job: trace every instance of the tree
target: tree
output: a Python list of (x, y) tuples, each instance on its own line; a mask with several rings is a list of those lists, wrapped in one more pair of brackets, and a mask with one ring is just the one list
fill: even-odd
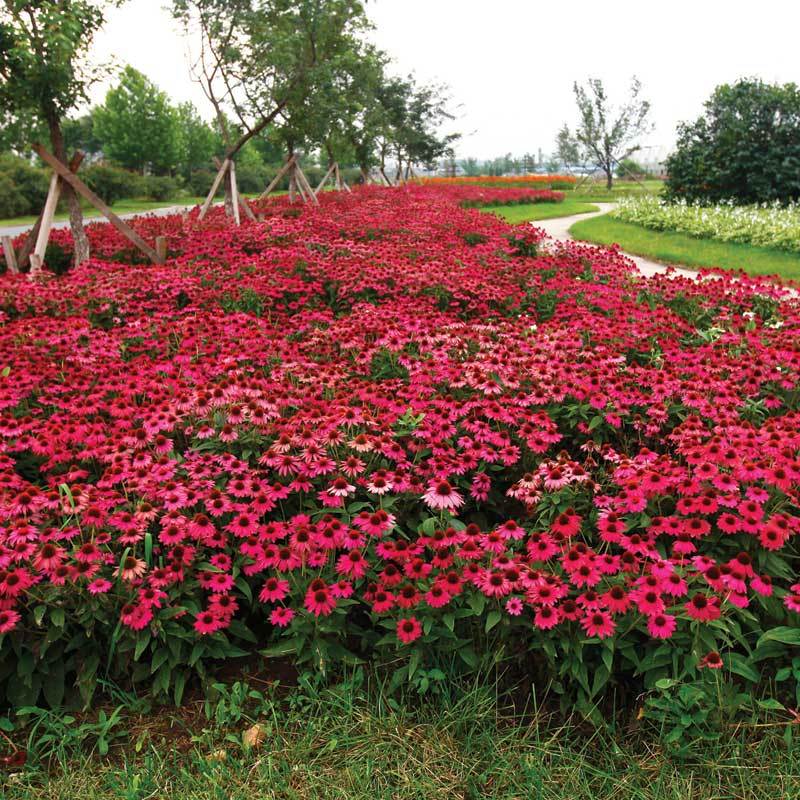
[(800, 89), (796, 84), (772, 85), (757, 79), (743, 79), (734, 83), (718, 86), (704, 106), (704, 112), (694, 123), (684, 123), (679, 126), (676, 149), (667, 160), (668, 179), (666, 185), (667, 197), (710, 202), (732, 200), (745, 203), (800, 200)]
[(641, 83), (635, 76), (631, 83), (630, 93), (626, 102), (618, 109), (612, 108), (600, 79), (589, 79), (586, 88), (575, 82), (573, 87), (579, 114), (578, 124), (573, 134), (566, 123), (560, 132), (557, 142), (559, 150), (571, 155), (577, 153), (579, 162), (585, 156), (605, 173), (607, 188), (612, 189), (615, 165), (638, 151), (640, 138), (653, 129), (649, 121), (650, 103), (641, 98)]
[[(0, 10), (0, 111), (4, 118), (19, 119), (31, 114), (47, 131), (54, 156), (66, 164), (67, 158), (61, 120), (80, 102), (86, 100), (88, 87), (92, 80), (86, 65), (86, 59), (94, 35), (103, 23), (105, 9), (112, 3), (101, 0), (54, 0), (50, 2), (11, 0), (3, 0)], [(73, 189), (64, 183), (63, 192), (69, 207), (75, 262), (80, 263), (89, 257), (89, 243), (84, 230), (80, 203)]]
[(200, 117), (198, 112), (192, 103), (187, 102), (176, 106), (175, 115), (177, 127), (178, 164), (180, 172), (187, 180), (194, 171), (211, 167), (213, 157), (222, 147), (220, 136), (213, 128)]
[[(349, 45), (350, 40), (366, 21), (362, 0), (173, 0), (173, 12), (183, 23), (188, 35), (196, 35), (199, 40), (199, 51), (192, 72), (213, 108), (228, 159), (234, 159), (244, 145), (267, 129), (291, 103), (296, 110), (303, 106), (329, 60)], [(231, 209), (230, 172), (226, 172), (226, 207)]]
[(102, 149), (102, 143), (98, 137), (95, 128), (95, 117), (92, 111), (75, 118), (65, 119), (62, 124), (65, 146), (68, 151), (75, 150), (81, 150), (89, 155), (98, 155)]
[(108, 91), (104, 104), (96, 109), (94, 116), (96, 134), (101, 143), (104, 155), (121, 166), (144, 173), (149, 169), (161, 174), (175, 170), (179, 157), (179, 139), (178, 118), (168, 96), (143, 74), (130, 66), (125, 66), (119, 83)]

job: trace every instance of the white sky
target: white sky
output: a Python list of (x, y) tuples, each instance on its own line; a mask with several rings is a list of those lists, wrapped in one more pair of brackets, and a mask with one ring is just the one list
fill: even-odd
[[(793, 0), (673, 0), (666, 4), (637, 0), (371, 0), (367, 0), (367, 11), (375, 26), (372, 39), (395, 59), (395, 70), (402, 74), (414, 71), (420, 79), (448, 83), (458, 116), (451, 127), (465, 134), (457, 155), (489, 158), (507, 153), (552, 151), (556, 132), (564, 121), (573, 122), (575, 115), (571, 84), (591, 76), (603, 79), (612, 98), (625, 93), (634, 72), (644, 84), (644, 96), (652, 102), (655, 131), (646, 143), (662, 149), (672, 146), (677, 122), (698, 116), (703, 102), (717, 84), (752, 75), (774, 82), (800, 82), (800, 2)], [(118, 64), (131, 63), (178, 101), (191, 99), (206, 116), (205, 101), (198, 87), (190, 81), (185, 45), (162, 0), (129, 0), (122, 8), (111, 11), (105, 29), (97, 36), (95, 51), (99, 60), (113, 57)], [(93, 100), (102, 101), (108, 82), (94, 88)]]

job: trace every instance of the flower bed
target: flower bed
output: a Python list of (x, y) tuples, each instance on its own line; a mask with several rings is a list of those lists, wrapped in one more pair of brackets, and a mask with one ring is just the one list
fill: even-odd
[(563, 202), (565, 196), (563, 192), (546, 189), (536, 189), (522, 188), (458, 185), (447, 187), (446, 196), (450, 201), (455, 200), (465, 207), (479, 207), (493, 205), (535, 204), (545, 202)]
[(489, 176), (485, 175), (479, 176), (465, 176), (449, 177), (439, 176), (421, 178), (422, 183), (428, 185), (449, 187), (475, 185), (538, 185), (561, 184), (573, 184), (577, 182), (577, 178), (572, 175), (557, 175), (527, 174), (521, 175)]
[(651, 195), (632, 198), (623, 198), (617, 207), (611, 212), (611, 216), (622, 221), (634, 223), (653, 230), (677, 232), (699, 237), (780, 249), (800, 253), (800, 209), (797, 205), (781, 206), (777, 205), (739, 206), (723, 203), (713, 206), (705, 206), (679, 202), (668, 204)]
[[(588, 713), (608, 681), (625, 680), (646, 688), (720, 664), (749, 682), (790, 658), (800, 601), (796, 572), (800, 467), (800, 306), (787, 290), (765, 281), (723, 274), (702, 284), (679, 278), (640, 279), (618, 253), (574, 244), (546, 253), (534, 228), (525, 237), (493, 216), (460, 208), (463, 192), (428, 187), (394, 190), (369, 187), (346, 194), (323, 193), (320, 208), (292, 208), (284, 198), (263, 204), (264, 222), (232, 228), (216, 208), (205, 223), (173, 217), (139, 220), (139, 228), (169, 234), (172, 259), (160, 267), (96, 260), (42, 283), (6, 274), (0, 285), (0, 683), (13, 703), (61, 702), (66, 692), (90, 698), (98, 676), (145, 685), (180, 700), (187, 680), (216, 661), (253, 653), (284, 654), (324, 670), (339, 661), (366, 658), (395, 663), (394, 684), (447, 657), (468, 669), (498, 650), (557, 680), (557, 690)], [(109, 255), (126, 249), (109, 225), (89, 226), (94, 252)]]

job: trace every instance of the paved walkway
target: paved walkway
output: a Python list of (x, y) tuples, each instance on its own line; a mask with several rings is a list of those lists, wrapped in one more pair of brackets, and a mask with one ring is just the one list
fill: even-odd
[[(617, 204), (598, 202), (592, 204), (598, 207), (600, 211), (531, 222), (531, 224), (546, 231), (549, 236), (558, 241), (576, 241), (569, 234), (569, 228), (576, 222), (605, 214), (612, 210)], [(627, 253), (622, 254), (634, 262), (641, 273), (647, 277), (659, 274), (665, 274), (669, 269), (667, 265)], [(696, 279), (698, 278), (698, 273), (691, 270), (675, 267), (671, 267), (671, 274)]]
[[(171, 206), (135, 212), (127, 213), (119, 215), (122, 219), (128, 219), (133, 217), (146, 215), (165, 216), (194, 208), (194, 205), (175, 205)], [(0, 227), (0, 235), (8, 235), (14, 237), (29, 230), (33, 227), (33, 223), (26, 223), (26, 224), (3, 227)], [(108, 221), (101, 215), (95, 216), (84, 216), (84, 223), (87, 224), (98, 221)], [(53, 228), (62, 228), (69, 227), (69, 220), (60, 220), (53, 223)]]

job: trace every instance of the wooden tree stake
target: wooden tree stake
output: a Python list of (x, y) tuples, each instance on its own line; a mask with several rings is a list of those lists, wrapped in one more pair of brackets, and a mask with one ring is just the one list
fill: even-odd
[(8, 272), (14, 274), (18, 274), (19, 272), (16, 256), (11, 237), (6, 235), (2, 237), (2, 246)]
[(210, 190), (201, 208), (198, 219), (202, 220), (208, 211), (212, 203), (221, 182), (231, 163), (229, 159), (225, 158), (223, 161), (213, 182)]
[(30, 275), (33, 276), (41, 271), (47, 245), (56, 209), (61, 191), (60, 180), (58, 172), (53, 172), (50, 181), (48, 192), (34, 249), (30, 262)]
[(231, 193), (231, 199), (235, 224), (238, 226), (241, 224), (238, 187), (236, 179), (235, 165), (233, 161), (231, 161), (229, 166)]
[(281, 168), (270, 183), (258, 198), (260, 200), (265, 198), (272, 192), (279, 182), (286, 174), (293, 165), (296, 159), (295, 155), (292, 155)]
[(319, 205), (319, 202), (305, 175), (300, 166), (296, 162), (295, 167), (295, 173), (298, 179), (298, 186), (302, 183), (310, 200), (316, 205)]
[(135, 230), (121, 219), (65, 165), (42, 147), (36, 143), (33, 148), (44, 162), (53, 168), (58, 175), (71, 186), (77, 193), (83, 197), (105, 216), (109, 221), (121, 234), (127, 238), (154, 263), (161, 263), (158, 255)]
[[(28, 262), (36, 242), (41, 225), (44, 212), (42, 208), (35, 224), (30, 230), (17, 256), (17, 265), (23, 265)], [(68, 165), (71, 172), (76, 174), (86, 154), (79, 150), (73, 155)]]
[(167, 237), (162, 235), (155, 238), (155, 248), (158, 255), (162, 263), (166, 261), (167, 253)]
[(319, 193), (324, 186), (329, 177), (337, 170), (337, 164), (334, 162), (329, 168), (319, 183), (317, 187), (314, 191), (315, 196)]

